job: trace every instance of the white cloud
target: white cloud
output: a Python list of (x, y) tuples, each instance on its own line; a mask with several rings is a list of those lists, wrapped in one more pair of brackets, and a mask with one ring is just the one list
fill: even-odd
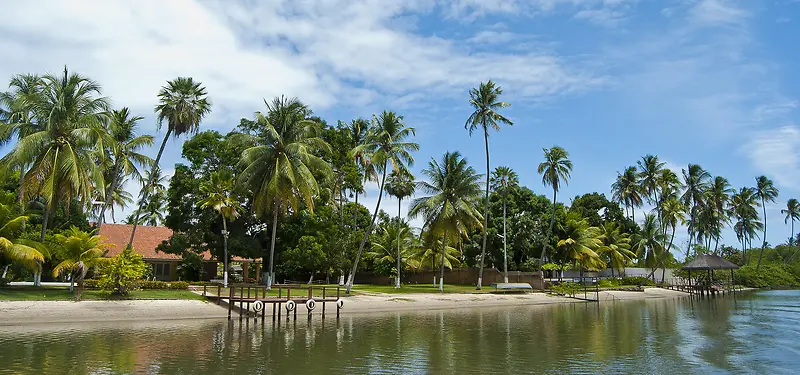
[(625, 21), (626, 17), (623, 12), (606, 9), (585, 9), (576, 13), (573, 17), (577, 19), (585, 20), (595, 25), (612, 28), (618, 26)]
[(477, 33), (466, 41), (477, 44), (492, 44), (503, 43), (508, 42), (513, 40), (518, 36), (514, 33), (505, 31), (484, 30)]
[(774, 178), (778, 185), (795, 191), (800, 190), (800, 128), (795, 125), (788, 125), (777, 129), (766, 130), (755, 133), (753, 140), (746, 145), (746, 150), (756, 167), (763, 171), (769, 177)]
[(700, 0), (691, 9), (689, 14), (691, 19), (701, 24), (710, 26), (727, 25), (734, 25), (738, 24), (747, 18), (748, 14), (743, 10), (735, 6), (732, 1), (724, 0)]

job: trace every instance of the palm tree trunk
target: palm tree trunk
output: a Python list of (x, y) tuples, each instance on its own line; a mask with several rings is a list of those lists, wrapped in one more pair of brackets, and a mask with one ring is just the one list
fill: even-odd
[(274, 202), (273, 215), (272, 230), (271, 239), (269, 261), (269, 266), (267, 275), (266, 280), (266, 286), (267, 290), (271, 290), (272, 280), (273, 275), (274, 255), (275, 246), (278, 215), (280, 207), (280, 202), (276, 201)]
[(97, 223), (97, 229), (102, 228), (101, 227), (104, 222), (104, 215), (106, 210), (110, 204), (113, 194), (116, 189), (119, 178), (119, 174), (120, 164), (118, 160), (114, 168), (112, 180), (110, 187), (110, 191), (105, 191), (105, 199), (104, 204), (100, 212)]
[(553, 229), (555, 216), (556, 212), (556, 207), (557, 191), (554, 187), (553, 209), (552, 209), (551, 220), (549, 226), (548, 232), (544, 244), (543, 242), (542, 250), (540, 256), (539, 269), (541, 270), (543, 259), (544, 261), (545, 251), (548, 244), (549, 244), (549, 240)]
[(443, 235), (443, 241), (441, 259), (440, 277), (439, 280), (439, 288), (440, 292), (443, 292), (443, 280), (444, 276), (445, 260), (446, 249), (447, 235), (447, 231), (445, 228)]
[(484, 121), (483, 125), (485, 142), (486, 164), (486, 181), (484, 205), (484, 210), (481, 255), (479, 265), (477, 285), (476, 289), (480, 290), (482, 286), (482, 275), (485, 262), (484, 262), (487, 240), (488, 221), (489, 189), (490, 163), (490, 158), (488, 142), (488, 130)]
[(767, 240), (767, 217), (765, 203), (764, 199), (762, 197), (762, 206), (764, 218), (764, 228), (763, 232), (764, 234), (762, 240), (762, 245), (758, 260), (756, 271), (759, 269), (762, 261), (764, 251), (766, 246)]
[(227, 224), (226, 219), (224, 214), (222, 215), (223, 227), (223, 245), (224, 251), (223, 268), (224, 266), (223, 273), (223, 285), (226, 289), (228, 286), (228, 237)]
[(358, 198), (359, 194), (357, 190), (355, 193), (355, 204), (353, 218), (353, 228), (354, 232), (358, 228), (357, 224), (358, 212)]
[(379, 211), (385, 184), (387, 165), (387, 161), (384, 161), (383, 166), (383, 171), (379, 191), (379, 195), (375, 209), (369, 226), (363, 237), (356, 255), (346, 288), (346, 293), (349, 294), (352, 288), (355, 274), (356, 274), (358, 262), (367, 240), (373, 229), (377, 215)]
[(400, 232), (402, 227), (400, 222), (401, 204), (402, 198), (398, 197), (398, 221), (397, 244), (397, 276), (395, 282), (395, 288), (401, 288), (401, 257), (400, 236)]
[(18, 201), (20, 205), (24, 208), (23, 202), (24, 198), (24, 188), (23, 181), (25, 177), (26, 171), (26, 164), (25, 166), (24, 164), (20, 166), (19, 188), (18, 197)]
[(692, 243), (694, 235), (694, 214), (695, 210), (693, 206), (690, 211), (690, 224), (688, 230), (689, 228), (689, 239), (688, 246), (686, 251), (686, 255), (687, 257), (691, 254), (692, 248)]
[(508, 283), (507, 255), (507, 243), (506, 218), (507, 214), (506, 199), (506, 193), (503, 196), (503, 229), (504, 263), (504, 283)]
[(150, 180), (144, 187), (145, 190), (134, 217), (134, 221), (132, 230), (131, 234), (127, 248), (132, 248), (132, 245), (137, 227), (138, 226), (139, 216), (143, 207), (146, 203), (147, 199), (149, 195), (149, 188), (153, 183), (156, 176), (155, 170), (159, 167), (159, 163), (163, 153), (166, 143), (170, 136), (172, 132), (172, 128), (169, 128), (163, 140), (156, 158), (153, 164)]

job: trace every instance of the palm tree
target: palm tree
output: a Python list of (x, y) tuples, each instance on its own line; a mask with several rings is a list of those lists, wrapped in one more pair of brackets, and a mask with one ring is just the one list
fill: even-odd
[(507, 233), (506, 229), (507, 203), (507, 196), (510, 189), (519, 185), (519, 179), (517, 173), (510, 168), (505, 166), (499, 166), (493, 172), (491, 178), (492, 190), (501, 194), (503, 198), (503, 248), (504, 260), (503, 264), (504, 270), (503, 274), (505, 283), (508, 283), (507, 254)]
[(715, 241), (714, 254), (717, 254), (719, 240), (721, 236), (721, 231), (725, 224), (730, 222), (728, 215), (728, 207), (731, 195), (735, 193), (735, 189), (731, 187), (727, 179), (718, 175), (710, 185), (707, 191), (706, 205), (710, 208), (709, 211), (711, 213), (710, 234), (708, 246), (710, 249), (710, 241), (712, 237)]
[(800, 203), (796, 198), (792, 198), (787, 201), (786, 209), (782, 209), (781, 211), (785, 216), (785, 223), (791, 222), (791, 229), (790, 238), (795, 238), (794, 229), (794, 223), (796, 220), (800, 220)]
[(221, 170), (211, 174), (209, 181), (201, 183), (200, 190), (205, 197), (198, 203), (201, 208), (209, 208), (218, 212), (222, 218), (223, 226), (223, 248), (224, 254), (223, 263), (223, 286), (227, 288), (228, 282), (228, 240), (229, 234), (227, 228), (227, 222), (232, 221), (239, 217), (241, 212), (241, 205), (232, 193), (234, 186), (234, 179), (232, 173), (227, 170)]
[(471, 136), (476, 129), (481, 128), (483, 132), (485, 142), (486, 162), (486, 180), (484, 202), (483, 226), (481, 251), (478, 280), (476, 289), (480, 290), (482, 286), (482, 277), (487, 240), (489, 196), (490, 182), (489, 184), (490, 168), (490, 159), (488, 138), (490, 127), (496, 131), (500, 131), (500, 124), (504, 124), (512, 126), (513, 122), (499, 113), (499, 110), (510, 107), (510, 104), (499, 99), (503, 92), (502, 87), (496, 85), (492, 80), (485, 83), (480, 83), (479, 87), (471, 89), (469, 93), (470, 97), (470, 104), (474, 109), (465, 124), (465, 128), (468, 129)]
[[(387, 180), (386, 191), (388, 195), (396, 197), (398, 200), (398, 212), (397, 219), (399, 228), (404, 224), (400, 219), (402, 199), (413, 195), (415, 191), (414, 177), (407, 171), (397, 170), (393, 170)], [(401, 284), (401, 264), (402, 258), (400, 246), (401, 245), (400, 236), (402, 231), (398, 229), (397, 234), (397, 256), (395, 257), (397, 262), (397, 276), (395, 282), (395, 288), (400, 288)]]
[[(13, 90), (6, 92), (0, 92), (0, 147), (15, 137), (19, 141), (30, 135), (43, 130), (39, 123), (35, 111), (36, 105), (40, 102), (44, 83), (38, 75), (25, 74), (13, 76), (8, 86)], [(19, 165), (20, 172), (18, 200), (21, 204), (25, 195), (23, 185), (27, 164)]]
[[(481, 216), (477, 208), (481, 187), (481, 175), (476, 172), (458, 152), (446, 152), (440, 160), (432, 159), (422, 173), (431, 180), (417, 182), (417, 189), (431, 195), (417, 198), (413, 201), (408, 216), (415, 217), (422, 216), (426, 227), (430, 233), (435, 235), (442, 234), (442, 246), (448, 243), (448, 233), (455, 233), (457, 237), (464, 235), (471, 229), (481, 227)], [(446, 251), (442, 250), (442, 255), (439, 288), (443, 292), (444, 265), (445, 261), (444, 256)]]
[[(439, 268), (443, 266), (451, 270), (454, 266), (460, 265), (460, 253), (458, 249), (450, 245), (451, 242), (444, 244), (438, 234), (429, 231), (421, 234), (421, 237), (425, 239), (412, 256), (411, 258), (414, 259), (418, 268), (425, 269), (429, 263), (431, 266), (431, 270), (435, 272), (438, 264)], [(434, 288), (438, 285), (434, 274)], [(446, 250), (442, 252), (443, 247)]]
[(540, 254), (539, 268), (541, 269), (541, 264), (545, 256), (545, 251), (549, 243), (552, 232), (555, 219), (557, 200), (557, 193), (561, 186), (568, 183), (573, 165), (566, 150), (558, 146), (554, 146), (549, 149), (543, 149), (545, 161), (539, 164), (537, 169), (538, 173), (542, 175), (542, 182), (544, 186), (551, 186), (553, 189), (553, 203), (550, 223), (547, 235)]
[(637, 256), (631, 250), (631, 239), (629, 234), (621, 232), (618, 224), (614, 222), (608, 222), (601, 225), (598, 237), (602, 243), (597, 249), (597, 253), (604, 255), (609, 259), (609, 265), (610, 263), (613, 277), (614, 270), (621, 270)]
[(612, 199), (617, 202), (625, 205), (626, 213), (630, 212), (630, 216), (635, 222), (635, 209), (642, 206), (642, 198), (640, 193), (639, 178), (636, 167), (630, 166), (625, 169), (623, 173), (617, 173), (618, 175), (616, 180), (612, 186)]
[(690, 220), (688, 229), (689, 235), (689, 241), (686, 253), (688, 257), (692, 249), (692, 242), (695, 236), (696, 228), (695, 223), (698, 207), (704, 203), (705, 197), (705, 192), (708, 186), (708, 181), (710, 178), (710, 174), (697, 164), (689, 164), (687, 169), (682, 169), (685, 189), (681, 199), (686, 207), (688, 207)]
[(747, 265), (747, 249), (751, 243), (753, 237), (757, 237), (757, 231), (763, 229), (763, 225), (759, 220), (757, 208), (759, 205), (754, 189), (746, 187), (742, 187), (738, 193), (733, 194), (730, 203), (730, 209), (737, 221), (734, 225), (734, 230), (742, 245), (743, 261)]
[[(159, 130), (163, 123), (167, 121), (167, 130), (152, 168), (158, 168), (167, 141), (173, 132), (177, 138), (186, 133), (196, 133), (202, 120), (211, 110), (211, 103), (207, 96), (206, 90), (200, 82), (195, 81), (190, 77), (180, 77), (168, 82), (166, 86), (162, 87), (158, 94), (159, 104), (155, 107)], [(127, 247), (131, 248), (138, 223), (138, 219), (133, 224), (130, 238)], [(147, 200), (147, 192), (140, 203), (134, 217), (137, 219)], [(153, 181), (149, 181), (146, 185), (152, 185)], [(151, 178), (156, 175), (152, 173)]]
[(632, 248), (638, 258), (644, 262), (644, 265), (652, 269), (652, 273), (647, 278), (651, 277), (659, 265), (658, 260), (662, 258), (666, 259), (668, 255), (665, 251), (664, 245), (666, 237), (659, 228), (659, 224), (655, 215), (649, 214), (645, 217), (640, 233), (634, 236)]
[(397, 273), (399, 278), (400, 272), (404, 265), (411, 267), (419, 266), (413, 256), (418, 247), (417, 239), (411, 227), (404, 223), (400, 223), (402, 224), (397, 226), (387, 225), (380, 226), (378, 233), (373, 238), (371, 245), (372, 251), (366, 255), (378, 263), (392, 264), (393, 263), (397, 264), (398, 269)]
[(637, 164), (640, 170), (639, 175), (639, 179), (641, 186), (641, 191), (645, 193), (648, 202), (656, 206), (657, 213), (659, 210), (659, 179), (666, 163), (659, 161), (658, 156), (648, 154), (641, 159)]
[(77, 278), (79, 288), (82, 286), (83, 280), (88, 270), (103, 261), (103, 256), (108, 248), (113, 245), (108, 243), (104, 243), (101, 237), (90, 232), (83, 231), (78, 228), (73, 226), (62, 234), (55, 234), (57, 257), (62, 261), (53, 268), (53, 276), (56, 277), (65, 275), (69, 275), (70, 279), (70, 291), (73, 291), (75, 282)]
[(755, 196), (760, 200), (763, 211), (763, 230), (762, 245), (756, 269), (759, 270), (767, 240), (767, 225), (766, 202), (775, 202), (775, 200), (778, 196), (778, 190), (774, 185), (772, 181), (763, 175), (756, 178)]
[[(15, 202), (16, 198), (13, 193), (3, 191), (0, 195), (0, 258), (4, 258), (12, 262), (17, 262), (36, 272), (41, 272), (41, 264), (44, 262), (46, 251), (40, 243), (20, 238), (24, 227), (29, 220), (29, 216), (18, 213), (15, 209), (16, 207)], [(8, 267), (7, 264), (0, 278), (5, 278)]]
[[(354, 150), (364, 143), (370, 130), (371, 123), (362, 117), (351, 121), (347, 126), (351, 144)], [(369, 180), (377, 179), (374, 170), (370, 168), (369, 161), (365, 156), (363, 150), (359, 150), (353, 153), (353, 159), (362, 182), (360, 184)], [(355, 186), (354, 191), (356, 208), (358, 205), (358, 195), (365, 192), (362, 186)], [(353, 229), (357, 230), (358, 210), (354, 210)]]
[(350, 293), (360, 257), (369, 236), (373, 230), (385, 187), (387, 172), (390, 167), (394, 170), (407, 170), (407, 167), (413, 165), (413, 158), (410, 152), (419, 150), (419, 145), (407, 139), (417, 134), (413, 127), (406, 127), (403, 121), (403, 117), (389, 111), (383, 111), (380, 116), (373, 116), (373, 124), (363, 143), (352, 151), (352, 155), (363, 154), (375, 171), (382, 174), (379, 186), (378, 200), (369, 226), (365, 232), (356, 254), (345, 292)]
[(580, 266), (580, 270), (589, 269), (601, 269), (606, 266), (597, 252), (603, 245), (600, 232), (597, 227), (591, 227), (586, 219), (580, 217), (578, 213), (569, 211), (563, 229), (565, 237), (557, 242), (557, 247), (565, 252), (567, 258), (572, 260), (576, 266)]
[[(665, 250), (664, 257), (661, 258), (660, 265), (662, 268), (662, 281), (664, 283), (666, 263), (668, 260), (669, 251), (673, 250), (674, 244), (674, 240), (677, 229), (677, 225), (685, 223), (685, 207), (675, 194), (667, 196), (663, 197), (662, 208), (661, 225), (663, 229), (662, 232), (666, 234), (666, 229), (671, 228), (671, 233), (669, 241), (666, 245)], [(666, 235), (663, 238), (666, 239)]]
[(97, 224), (98, 229), (102, 226), (106, 209), (111, 205), (119, 186), (129, 175), (141, 180), (141, 174), (137, 167), (144, 167), (149, 166), (153, 163), (152, 159), (138, 152), (142, 147), (153, 145), (153, 135), (136, 135), (137, 123), (144, 117), (136, 116), (131, 117), (128, 107), (110, 112), (108, 130), (110, 140), (109, 145), (109, 152), (113, 161), (113, 168), (111, 174), (110, 184), (105, 190), (105, 196), (104, 203), (99, 214)]
[(281, 213), (286, 211), (299, 212), (302, 205), (313, 214), (314, 197), (319, 194), (319, 183), (315, 176), (320, 176), (325, 179), (330, 178), (333, 172), (331, 166), (318, 156), (322, 152), (330, 152), (330, 145), (320, 137), (320, 124), (307, 119), (310, 113), (306, 105), (295, 98), (280, 97), (267, 104), (267, 114), (256, 112), (256, 123), (264, 129), (261, 136), (242, 135), (240, 141), (255, 145), (244, 150), (240, 163), (244, 170), (238, 178), (239, 184), (247, 188), (253, 195), (252, 208), (255, 214), (262, 216), (272, 214), (272, 229), (268, 273), (266, 279), (266, 285), (269, 290), (273, 281), (274, 254), (278, 220)]

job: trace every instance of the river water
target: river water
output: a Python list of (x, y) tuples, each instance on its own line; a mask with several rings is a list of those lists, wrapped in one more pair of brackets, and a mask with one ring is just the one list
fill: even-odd
[(344, 309), (342, 319), (314, 317), (311, 322), (301, 319), (261, 325), (250, 321), (202, 321), (12, 326), (0, 326), (0, 374), (301, 374), (365, 374), (428, 373), (435, 374), (500, 373), (672, 374), (713, 373), (800, 374), (800, 291), (761, 291), (741, 294), (736, 298), (647, 300), (505, 308), (494, 308), (349, 316)]

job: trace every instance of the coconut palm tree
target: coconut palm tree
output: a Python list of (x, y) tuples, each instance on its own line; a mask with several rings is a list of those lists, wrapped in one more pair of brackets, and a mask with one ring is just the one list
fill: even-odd
[(632, 244), (632, 249), (636, 254), (637, 258), (643, 261), (644, 265), (652, 269), (651, 274), (647, 277), (651, 277), (659, 265), (659, 259), (667, 257), (663, 243), (665, 243), (665, 236), (659, 228), (659, 224), (655, 215), (647, 214), (643, 223), (640, 233), (634, 236)]
[(411, 152), (419, 150), (419, 144), (407, 140), (417, 134), (413, 127), (406, 127), (403, 121), (403, 117), (389, 111), (383, 111), (380, 116), (373, 116), (372, 126), (363, 143), (355, 148), (352, 152), (353, 156), (362, 153), (374, 170), (382, 175), (379, 185), (378, 200), (369, 226), (365, 232), (356, 254), (345, 292), (350, 293), (360, 257), (369, 236), (373, 230), (385, 187), (386, 178), (389, 167), (393, 170), (407, 170), (409, 166), (413, 165), (413, 158)]
[[(357, 148), (363, 144), (370, 130), (371, 123), (362, 117), (351, 121), (347, 126), (351, 144), (353, 150), (359, 149), (352, 153), (354, 162), (361, 180), (359, 185), (370, 180), (377, 180), (374, 169), (370, 167), (369, 160), (365, 156), (364, 151)], [(363, 186), (353, 186), (356, 207), (358, 204), (358, 195), (364, 192)], [(358, 209), (354, 210), (353, 225), (353, 229), (357, 231)]]
[(106, 209), (113, 203), (115, 194), (119, 195), (118, 189), (127, 177), (131, 176), (141, 180), (141, 174), (138, 167), (147, 167), (154, 163), (152, 159), (138, 152), (142, 147), (153, 145), (153, 135), (137, 135), (136, 129), (139, 122), (143, 117), (131, 115), (128, 108), (121, 109), (112, 111), (109, 117), (108, 130), (109, 141), (108, 143), (110, 156), (113, 161), (113, 166), (110, 178), (110, 184), (105, 190), (104, 203), (98, 216), (97, 228), (102, 226)]
[(742, 245), (743, 259), (744, 264), (747, 264), (747, 248), (751, 246), (752, 238), (757, 237), (757, 231), (763, 229), (763, 224), (759, 221), (759, 217), (757, 209), (759, 205), (754, 189), (747, 187), (742, 187), (738, 193), (733, 194), (730, 203), (730, 209), (737, 221), (734, 225), (734, 230)]
[(794, 223), (796, 220), (800, 220), (800, 203), (796, 198), (792, 198), (787, 201), (787, 207), (780, 212), (785, 215), (785, 223), (789, 223), (791, 220), (791, 229), (790, 238), (795, 238), (794, 229)]
[(643, 156), (641, 160), (637, 162), (639, 169), (640, 190), (645, 193), (646, 198), (649, 203), (655, 205), (660, 218), (659, 205), (659, 192), (660, 188), (659, 179), (666, 163), (660, 161), (657, 156), (648, 154), (648, 155)]
[[(573, 165), (566, 150), (558, 146), (554, 146), (549, 149), (543, 149), (545, 161), (539, 164), (537, 169), (538, 173), (542, 175), (542, 182), (544, 186), (551, 186), (553, 189), (553, 203), (550, 223), (547, 235), (545, 241), (542, 245), (542, 250), (539, 257), (544, 260), (546, 247), (549, 245), (550, 237), (552, 233), (555, 219), (557, 200), (557, 194), (562, 184), (567, 185)], [(538, 262), (540, 270), (542, 261)]]
[[(659, 200), (657, 207), (661, 216), (663, 216), (664, 206), (664, 202), (671, 197), (677, 197), (683, 186), (677, 174), (672, 170), (668, 168), (662, 168), (657, 179), (657, 187), (659, 194)], [(662, 218), (661, 222), (662, 226), (662, 231), (666, 233), (667, 227), (666, 221)]]
[(488, 137), (490, 128), (499, 131), (501, 123), (512, 126), (513, 122), (498, 112), (502, 109), (510, 107), (510, 103), (500, 101), (500, 97), (503, 92), (502, 87), (496, 85), (492, 80), (485, 83), (480, 83), (479, 87), (471, 89), (469, 93), (470, 97), (470, 104), (474, 109), (465, 123), (465, 128), (468, 129), (471, 137), (475, 129), (481, 129), (484, 135), (486, 159), (486, 180), (484, 202), (483, 225), (481, 253), (479, 265), (479, 274), (476, 289), (480, 290), (482, 286), (482, 277), (487, 241), (489, 194), (490, 185), (489, 181), (490, 173), (490, 159)]
[(659, 265), (662, 269), (662, 281), (664, 283), (666, 263), (669, 259), (669, 253), (674, 247), (674, 240), (677, 229), (677, 225), (685, 223), (685, 207), (675, 194), (673, 194), (662, 198), (662, 208), (661, 227), (664, 228), (661, 232), (665, 234), (664, 239), (666, 240), (666, 228), (671, 228), (671, 233), (669, 237), (669, 241), (665, 246), (666, 250), (660, 260)]
[(491, 180), (492, 190), (501, 194), (503, 198), (503, 250), (504, 258), (503, 267), (504, 282), (508, 284), (507, 253), (507, 234), (506, 227), (507, 205), (507, 196), (510, 189), (519, 185), (519, 179), (517, 173), (509, 167), (501, 166), (496, 168), (492, 173)]
[[(440, 162), (432, 158), (428, 165), (422, 172), (430, 181), (421, 181), (417, 183), (417, 189), (430, 195), (413, 199), (409, 213), (410, 217), (422, 217), (429, 232), (436, 235), (441, 233), (443, 246), (448, 243), (448, 233), (456, 234), (456, 238), (465, 236), (468, 230), (481, 227), (481, 215), (477, 208), (481, 189), (481, 175), (476, 172), (458, 152), (446, 152)], [(444, 264), (446, 251), (442, 250), (440, 278), (440, 291), (443, 291)]]
[[(388, 195), (398, 198), (398, 213), (397, 218), (398, 224), (398, 228), (402, 227), (403, 223), (400, 219), (402, 199), (413, 195), (415, 191), (414, 177), (407, 171), (399, 170), (393, 170), (387, 180), (386, 191)], [(400, 247), (401, 243), (400, 236), (402, 232), (399, 228), (397, 231), (397, 256), (395, 257), (397, 262), (397, 276), (395, 282), (395, 288), (400, 288), (401, 284), (401, 268), (402, 256)]]
[(614, 222), (607, 222), (599, 227), (599, 237), (601, 244), (596, 251), (599, 255), (603, 255), (608, 259), (611, 266), (612, 274), (612, 278), (614, 275), (614, 270), (623, 270), (637, 255), (631, 251), (631, 239), (629, 234), (621, 232), (618, 224)]
[[(30, 135), (43, 130), (34, 111), (37, 105), (41, 100), (44, 83), (40, 76), (28, 74), (13, 76), (9, 84), (10, 91), (0, 93), (0, 147), (15, 138), (19, 141)], [(23, 164), (19, 166), (20, 173), (18, 199), (21, 204), (25, 193), (22, 183), (25, 179), (27, 165)]]
[[(178, 77), (161, 88), (158, 95), (159, 103), (155, 108), (157, 120), (159, 130), (166, 120), (167, 130), (152, 167), (158, 168), (167, 141), (174, 132), (175, 138), (187, 133), (196, 133), (204, 117), (211, 112), (211, 102), (207, 96), (207, 92), (200, 82), (190, 77)], [(137, 218), (147, 202), (147, 192), (141, 201), (134, 217)], [(133, 225), (130, 238), (127, 247), (131, 248), (138, 223), (138, 219)], [(154, 181), (149, 181), (146, 185), (152, 185)], [(151, 178), (156, 176), (151, 174)]]
[(84, 277), (89, 269), (99, 264), (104, 260), (103, 256), (112, 244), (104, 243), (101, 237), (90, 232), (83, 231), (74, 226), (63, 233), (55, 234), (56, 252), (57, 257), (60, 261), (53, 269), (53, 277), (68, 275), (70, 278), (70, 291), (73, 291), (76, 280), (80, 289), (82, 285)]
[(567, 258), (572, 260), (576, 266), (582, 271), (585, 269), (603, 269), (605, 265), (597, 251), (602, 247), (603, 243), (601, 239), (601, 234), (599, 229), (595, 227), (591, 227), (586, 219), (580, 217), (579, 213), (573, 212), (568, 212), (564, 226), (561, 228), (565, 235), (565, 237), (557, 242), (557, 247), (565, 252)]
[(227, 229), (227, 225), (228, 221), (233, 221), (240, 216), (242, 208), (240, 203), (232, 193), (234, 186), (234, 179), (232, 173), (227, 170), (220, 170), (211, 174), (209, 181), (204, 181), (200, 186), (200, 191), (205, 197), (198, 203), (201, 208), (209, 208), (218, 212), (222, 218), (223, 228), (223, 286), (227, 288), (228, 282), (228, 241), (229, 233)]
[(616, 202), (625, 205), (626, 213), (635, 221), (635, 209), (642, 206), (643, 201), (640, 193), (639, 178), (636, 167), (632, 166), (628, 166), (623, 173), (616, 172), (618, 175), (616, 180), (612, 186), (612, 199)]
[[(427, 231), (420, 234), (424, 241), (421, 241), (421, 245), (417, 247), (412, 257), (419, 269), (423, 269), (430, 265), (432, 271), (436, 271), (437, 267), (443, 267), (450, 269), (456, 266), (460, 265), (460, 252), (456, 247), (451, 246), (452, 240), (449, 240), (446, 245), (442, 242), (442, 238), (434, 232)], [(433, 283), (434, 287), (438, 286), (435, 274)], [(442, 251), (443, 247), (445, 250), (443, 255)]]
[(405, 266), (414, 268), (419, 267), (414, 256), (419, 246), (416, 235), (413, 232), (412, 228), (405, 223), (401, 223), (397, 226), (389, 225), (382, 225), (371, 241), (371, 251), (366, 255), (377, 263), (396, 264), (398, 268), (397, 274), (398, 278), (401, 273), (401, 269)]
[[(47, 254), (47, 249), (43, 247), (40, 243), (20, 238), (24, 227), (29, 220), (29, 216), (17, 212), (15, 202), (16, 198), (13, 193), (7, 192), (0, 192), (0, 257), (12, 262), (17, 262), (36, 272), (41, 272), (41, 265), (44, 261)], [(0, 276), (0, 279), (5, 278), (8, 268), (7, 264)]]
[(714, 254), (717, 254), (718, 246), (721, 235), (721, 231), (725, 224), (729, 223), (730, 219), (728, 215), (728, 208), (731, 195), (735, 193), (735, 189), (731, 187), (727, 179), (718, 175), (710, 185), (706, 193), (706, 204), (709, 208), (711, 222), (710, 223), (710, 235), (707, 247), (710, 249), (710, 239), (715, 239)]
[(774, 202), (779, 193), (777, 188), (774, 185), (772, 181), (765, 176), (756, 177), (756, 182), (755, 195), (760, 200), (763, 211), (763, 230), (762, 245), (756, 269), (759, 269), (763, 257), (763, 253), (767, 242), (767, 225), (766, 202)]
[(267, 104), (267, 113), (256, 112), (256, 123), (264, 129), (261, 136), (241, 135), (238, 141), (254, 145), (243, 152), (240, 162), (243, 171), (237, 181), (253, 194), (252, 209), (255, 214), (263, 217), (272, 213), (272, 227), (268, 273), (266, 279), (266, 287), (270, 290), (273, 279), (274, 255), (277, 225), (280, 214), (288, 211), (299, 212), (302, 206), (313, 213), (314, 197), (319, 194), (319, 182), (315, 176), (321, 176), (325, 179), (330, 178), (333, 172), (331, 166), (318, 156), (322, 152), (330, 152), (330, 145), (322, 139), (320, 125), (306, 118), (311, 114), (306, 105), (297, 99), (280, 97)]
[(699, 206), (703, 204), (705, 200), (705, 192), (708, 187), (708, 181), (710, 178), (710, 174), (697, 164), (689, 164), (687, 169), (682, 170), (685, 191), (681, 197), (684, 204), (688, 209), (690, 220), (688, 229), (689, 235), (689, 241), (686, 253), (688, 257), (692, 249), (692, 242), (695, 237), (696, 227), (696, 220)]

